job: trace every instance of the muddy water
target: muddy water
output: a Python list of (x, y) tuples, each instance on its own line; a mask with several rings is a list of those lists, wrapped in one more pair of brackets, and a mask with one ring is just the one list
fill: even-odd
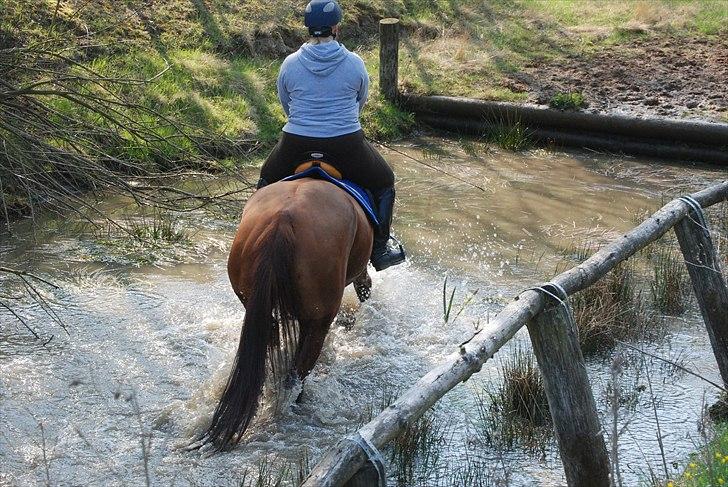
[[(0, 240), (3, 264), (53, 276), (60, 288), (40, 288), (68, 328), (68, 335), (35, 303), (19, 300), (13, 308), (50, 343), (43, 347), (5, 311), (0, 310), (0, 485), (145, 485), (240, 485), (282, 462), (315, 461), (335, 440), (357, 428), (400, 390), (412, 384), (492, 316), (518, 291), (549, 278), (563, 261), (563, 249), (582, 242), (602, 242), (632, 227), (640, 211), (657, 209), (664, 199), (726, 177), (720, 170), (591, 155), (537, 151), (521, 154), (501, 153), (475, 143), (419, 138), (396, 148), (440, 170), (434, 171), (395, 152), (386, 151), (397, 172), (399, 202), (396, 227), (411, 256), (407, 264), (373, 276), (373, 298), (357, 311), (354, 327), (334, 326), (316, 369), (306, 382), (301, 403), (275, 405), (269, 394), (244, 444), (233, 452), (207, 457), (181, 450), (209, 419), (227, 375), (244, 311), (230, 290), (225, 273), (226, 252), (236, 220), (199, 215), (183, 216), (176, 223), (189, 229), (191, 242), (179, 249), (131, 252), (98, 236), (77, 237), (61, 220), (53, 219)], [(490, 449), (480, 441), (476, 396), (496, 378), (499, 361), (511, 351), (510, 345), (485, 366), (480, 374), (448, 395), (434, 412), (440, 437), (420, 485), (563, 485), (563, 475), (552, 445), (539, 455)], [(639, 393), (635, 407), (621, 409), (618, 422), (628, 427), (618, 443), (626, 486), (664, 469), (657, 441), (657, 421), (663, 435), (666, 468), (686, 457), (699, 439), (697, 424), (703, 403), (715, 398), (716, 393), (698, 379), (676, 374), (657, 362), (642, 368), (634, 358), (625, 368), (624, 390), (643, 390), (648, 372), (656, 400)], [(706, 337), (694, 312), (670, 322), (665, 339), (644, 345), (653, 352), (680, 359), (713, 380), (718, 377)], [(605, 397), (610, 361), (608, 357), (589, 361), (589, 371), (602, 415), (609, 422)], [(447, 275), (457, 311), (470, 292), (479, 292), (454, 320), (442, 322), (442, 285)], [(7, 278), (0, 282), (0, 295), (17, 293), (17, 284)], [(488, 478), (473, 479), (473, 471), (479, 468)], [(521, 332), (515, 342), (529, 341)], [(353, 291), (345, 300), (354, 304)]]

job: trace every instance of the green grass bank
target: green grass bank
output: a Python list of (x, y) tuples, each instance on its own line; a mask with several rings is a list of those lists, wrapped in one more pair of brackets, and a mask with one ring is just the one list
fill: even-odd
[[(1, 0), (0, 5), (0, 61), (6, 74), (0, 89), (0, 135), (7, 144), (0, 156), (2, 219), (36, 201), (66, 197), (74, 191), (119, 184), (114, 174), (147, 175), (180, 167), (219, 170), (259, 160), (276, 140), (285, 119), (276, 97), (275, 80), (280, 61), (307, 39), (300, 19), (305, 1), (168, 0), (164, 1), (131, 0), (121, 3), (108, 0)], [(364, 57), (373, 81), (372, 98), (362, 116), (366, 133), (376, 140), (400, 138), (414, 128), (413, 117), (379, 98), (377, 88), (377, 20), (391, 15), (402, 19), (401, 90), (425, 94), (448, 94), (509, 101), (527, 100), (529, 92), (518, 82), (519, 74), (543, 63), (567, 65), (572, 56), (589, 56), (643, 39), (663, 38), (718, 39), (728, 31), (728, 3), (720, 0), (667, 1), (550, 2), (539, 0), (396, 0), (345, 0), (341, 41)], [(99, 171), (111, 171), (103, 177), (88, 176)], [(74, 170), (85, 163), (84, 171)]]

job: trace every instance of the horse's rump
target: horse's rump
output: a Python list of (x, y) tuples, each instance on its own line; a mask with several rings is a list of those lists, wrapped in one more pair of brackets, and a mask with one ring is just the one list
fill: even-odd
[(198, 444), (211, 443), (219, 451), (236, 445), (256, 413), (265, 380), (267, 363), (271, 366), (275, 381), (283, 380), (292, 369), (304, 376), (309, 372), (320, 353), (324, 337), (339, 308), (345, 286), (365, 271), (372, 244), (372, 228), (362, 210), (351, 196), (327, 182), (308, 179), (276, 183), (255, 192), (246, 206), (228, 261), (228, 274), (234, 290), (246, 307), (246, 311), (238, 349), (231, 373), (210, 425)]

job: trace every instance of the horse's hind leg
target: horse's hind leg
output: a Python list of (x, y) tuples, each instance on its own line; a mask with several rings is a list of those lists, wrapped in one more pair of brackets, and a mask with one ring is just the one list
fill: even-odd
[[(299, 379), (303, 382), (315, 365), (322, 350), (325, 339), (334, 317), (332, 316), (323, 319), (315, 320), (306, 320), (300, 323), (300, 337), (294, 361), (294, 367)], [(297, 403), (301, 398), (300, 394), (297, 399)]]
[(359, 301), (363, 303), (371, 297), (372, 282), (367, 270), (366, 268), (353, 282), (354, 288), (358, 297)]

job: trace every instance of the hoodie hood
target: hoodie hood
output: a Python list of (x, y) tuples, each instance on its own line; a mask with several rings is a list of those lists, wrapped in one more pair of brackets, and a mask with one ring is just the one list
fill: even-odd
[(343, 45), (335, 41), (319, 44), (305, 44), (301, 46), (298, 58), (302, 65), (313, 74), (320, 76), (329, 76), (348, 56), (349, 52)]

